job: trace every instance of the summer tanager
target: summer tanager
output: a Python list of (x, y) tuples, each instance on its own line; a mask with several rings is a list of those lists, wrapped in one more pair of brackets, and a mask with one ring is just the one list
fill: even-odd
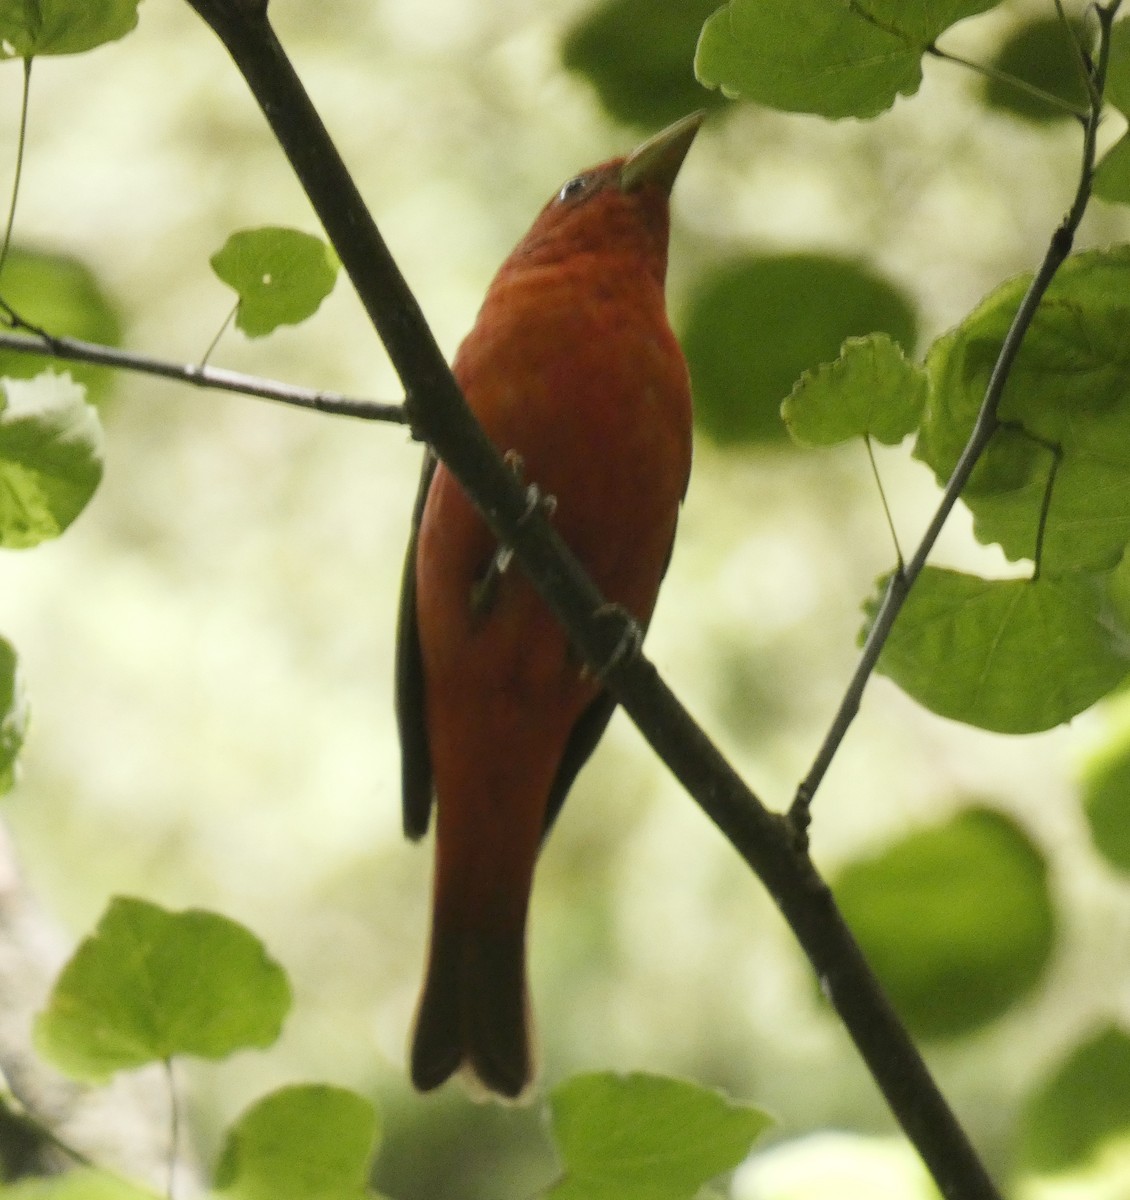
[[(430, 951), (411, 1052), (411, 1079), (421, 1090), (433, 1089), (462, 1067), (493, 1093), (515, 1098), (531, 1082), (533, 1071), (525, 962), (527, 910), (538, 849), (577, 773), (595, 747), (616, 702), (585, 669), (547, 606), (498, 543), (452, 475), (429, 454), (424, 466), (404, 575), (397, 645), (397, 709), (402, 750), (404, 827), (413, 839), (425, 833), (434, 796), (438, 809)], [(702, 119), (697, 113), (669, 127), (629, 155), (591, 168), (565, 183), (501, 267), (452, 367), (468, 403), (491, 439), (544, 500), (557, 529), (606, 597), (647, 627), (667, 563), (691, 465), (691, 402), (686, 364), (666, 318), (664, 295), (671, 187)]]

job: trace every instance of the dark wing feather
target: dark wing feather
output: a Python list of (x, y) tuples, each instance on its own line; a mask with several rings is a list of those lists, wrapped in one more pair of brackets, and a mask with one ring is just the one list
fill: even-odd
[[(542, 836), (547, 837), (577, 775), (596, 747), (617, 705), (615, 698), (606, 691), (601, 691), (581, 715), (573, 727), (549, 794)], [(673, 537), (660, 577), (665, 575), (671, 560), (674, 543)]]
[(573, 727), (549, 794), (542, 837), (547, 837), (577, 775), (597, 745), (615, 709), (617, 701), (608, 691), (601, 691), (583, 712)]
[(436, 466), (435, 457), (429, 449), (425, 454), (405, 559), (398, 619), (395, 664), (395, 703), (401, 750), (403, 829), (408, 838), (417, 839), (427, 833), (434, 792), (425, 707), (425, 687), (416, 610), (416, 559), (418, 532), (426, 498)]

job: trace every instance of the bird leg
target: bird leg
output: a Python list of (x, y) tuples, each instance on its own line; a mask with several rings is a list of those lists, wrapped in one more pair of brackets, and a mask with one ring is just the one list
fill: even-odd
[[(506, 545), (499, 545), (489, 561), (482, 575), (471, 585), (470, 602), (473, 615), (478, 618), (486, 616), (494, 604), (501, 579), (508, 569), (513, 559), (513, 548)], [(539, 509), (548, 517), (552, 517), (557, 505), (556, 497), (551, 494), (543, 494), (536, 484), (531, 483), (526, 486), (526, 508), (518, 519), (518, 526), (524, 525)], [(524, 469), (524, 461), (518, 452), (512, 449), (505, 453), (503, 460), (519, 479)]]

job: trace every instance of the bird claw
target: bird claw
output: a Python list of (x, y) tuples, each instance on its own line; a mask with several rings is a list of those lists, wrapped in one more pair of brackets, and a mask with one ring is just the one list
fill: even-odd
[[(512, 547), (500, 545), (491, 558), (482, 576), (472, 584), (470, 595), (471, 611), (477, 617), (485, 616), (493, 606), (501, 580), (512, 562), (514, 554)], [(530, 520), (537, 511), (542, 511), (548, 519), (556, 512), (557, 502), (555, 495), (545, 493), (534, 483), (529, 483), (525, 490), (526, 507), (516, 523), (521, 526)], [(524, 461), (520, 453), (512, 449), (505, 452), (503, 457), (506, 465), (520, 479), (524, 469)]]
[(613, 603), (607, 603), (599, 607), (593, 615), (596, 620), (617, 622), (620, 626), (618, 639), (610, 654), (598, 669), (594, 670), (586, 665), (582, 666), (581, 674), (583, 678), (594, 677), (602, 682), (617, 668), (624, 662), (638, 654), (643, 645), (644, 633), (639, 623), (631, 613), (621, 605)]

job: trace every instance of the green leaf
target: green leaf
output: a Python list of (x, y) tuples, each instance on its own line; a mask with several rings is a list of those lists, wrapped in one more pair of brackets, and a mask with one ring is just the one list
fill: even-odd
[(1130, 875), (1130, 723), (1089, 765), (1084, 773), (1083, 788), (1084, 811), (1096, 849), (1116, 869)]
[[(1064, 723), (1115, 688), (1130, 671), (1126, 637), (1110, 618), (1100, 585), (1085, 577), (991, 580), (942, 568), (926, 567), (915, 584), (880, 657), (878, 669), (920, 703), (940, 715), (1000, 733), (1033, 733)], [(873, 618), (883, 587), (868, 605)]]
[(136, 27), (138, 0), (0, 0), (0, 58), (81, 53), (122, 37)]
[(1099, 198), (1111, 203), (1130, 203), (1130, 134), (1126, 134), (1109, 149), (1098, 164), (1094, 182), (1094, 194)]
[(35, 1042), (45, 1057), (74, 1078), (100, 1082), (116, 1071), (188, 1054), (216, 1060), (244, 1048), (270, 1046), (276, 1039), (291, 1001), (285, 973), (249, 930), (220, 915), (198, 910), (173, 913), (140, 899), (115, 897), (94, 933), (81, 943), (57, 981), (47, 1007), (36, 1019)]
[[(1004, 426), (994, 437), (963, 494), (981, 541), (997, 542), (1011, 559), (1031, 557), (1055, 447), (1060, 461), (1048, 515), (1041, 561), (1043, 573), (1108, 569), (1118, 561), (1130, 535), (1130, 338), (1130, 246), (1071, 256), (1052, 282), (1016, 359), (998, 411)], [(955, 330), (937, 341), (926, 358), (931, 390), (915, 454), (934, 470), (940, 482), (948, 478), (970, 434), (995, 361), (1028, 282), (1027, 276), (1002, 285)]]
[(159, 1200), (158, 1194), (102, 1170), (79, 1168), (60, 1176), (48, 1178), (31, 1178), (10, 1184), (0, 1183), (0, 1200)]
[(720, 445), (783, 440), (786, 435), (780, 407), (803, 372), (821, 363), (835, 360), (845, 339), (882, 331), (910, 351), (916, 340), (916, 317), (908, 300), (892, 285), (860, 265), (827, 256), (800, 254), (776, 257), (752, 257), (732, 263), (701, 281), (691, 299), (682, 339), (695, 389), (695, 415), (698, 426)]
[(836, 361), (805, 373), (782, 406), (782, 416), (792, 437), (804, 446), (830, 446), (857, 437), (870, 436), (885, 444), (896, 444), (917, 428), (926, 394), (926, 376), (922, 370), (907, 360), (899, 346), (887, 334), (880, 334), (846, 340)]
[(603, 1073), (572, 1077), (555, 1089), (550, 1098), (552, 1129), (565, 1168), (563, 1177), (547, 1194), (548, 1200), (690, 1200), (706, 1182), (738, 1165), (746, 1156), (752, 1143), (769, 1124), (769, 1117), (755, 1108), (736, 1105), (719, 1093), (687, 1082), (645, 1074), (618, 1075)]
[(210, 261), (217, 276), (237, 292), (239, 299), (236, 325), (250, 337), (264, 336), (284, 324), (298, 324), (313, 315), (334, 286), (339, 264), (331, 248), (319, 238), (293, 229), (274, 227), (264, 227), (234, 233)]
[(28, 718), (27, 707), (19, 672), (18, 661), (14, 649), (6, 639), (0, 637), (0, 796), (10, 790), (14, 783), (15, 763), (24, 740)]
[(102, 475), (102, 432), (95, 409), (85, 401), (83, 388), (68, 375), (46, 371), (31, 381), (0, 379), (0, 547), (15, 549), (27, 548), (59, 535), (77, 517), (95, 492)]
[(717, 0), (683, 0), (679, 3), (658, 5), (652, 0), (609, 0), (590, 11), (567, 33), (560, 53), (565, 67), (587, 79), (596, 90), (605, 109), (617, 120), (646, 127), (663, 127), (696, 108), (720, 107), (725, 102), (719, 93), (705, 90), (696, 80), (691, 65), (701, 24), (717, 5)]
[[(10, 251), (0, 278), (0, 295), (27, 322), (59, 337), (67, 336), (111, 346), (121, 345), (121, 326), (118, 314), (93, 273), (85, 264), (69, 256), (14, 247)], [(12, 378), (30, 378), (49, 368), (58, 369), (58, 362), (45, 356), (0, 349), (0, 375)], [(67, 372), (87, 387), (89, 401), (99, 404), (109, 392), (114, 376), (110, 369), (77, 362), (67, 364)]]
[(1101, 1030), (1073, 1050), (1029, 1100), (1022, 1117), (1020, 1129), (1020, 1158), (1030, 1171), (1046, 1173), (1059, 1172), (1084, 1165), (1100, 1146), (1110, 1137), (1130, 1135), (1130, 1037), (1124, 1030), (1111, 1026)]
[(1043, 975), (1055, 942), (1055, 923), (1044, 858), (1019, 828), (1004, 816), (981, 807), (959, 813), (945, 825), (913, 834), (873, 858), (847, 866), (832, 885), (838, 903), (898, 1011), (915, 1035), (925, 1038), (947, 1038), (966, 1034), (997, 1018), (1030, 992)]
[(377, 1116), (370, 1102), (352, 1091), (326, 1085), (294, 1085), (275, 1091), (248, 1108), (229, 1131), (215, 1171), (216, 1190), (238, 1200), (363, 1200), (378, 1137)]
[[(1069, 104), (1078, 110), (1085, 111), (1090, 100), (1083, 78), (1078, 51), (1072, 40), (1072, 32), (1088, 52), (1093, 48), (1083, 23), (1073, 22), (1069, 31), (1062, 22), (1054, 17), (1030, 21), (1013, 32), (991, 61), (990, 66), (1004, 75), (1019, 79)], [(1069, 113), (1011, 84), (1005, 79), (989, 76), (983, 85), (986, 105), (1038, 123), (1068, 119)]]
[(849, 4), (841, 0), (732, 0), (705, 22), (694, 65), (701, 82), (729, 94), (788, 111), (815, 113), (829, 118), (872, 117), (889, 108), (899, 94), (914, 94), (921, 83), (921, 57), (938, 36), (957, 21), (995, 7), (999, 0), (945, 0), (927, 5), (907, 4), (902, 0), (874, 0)]

